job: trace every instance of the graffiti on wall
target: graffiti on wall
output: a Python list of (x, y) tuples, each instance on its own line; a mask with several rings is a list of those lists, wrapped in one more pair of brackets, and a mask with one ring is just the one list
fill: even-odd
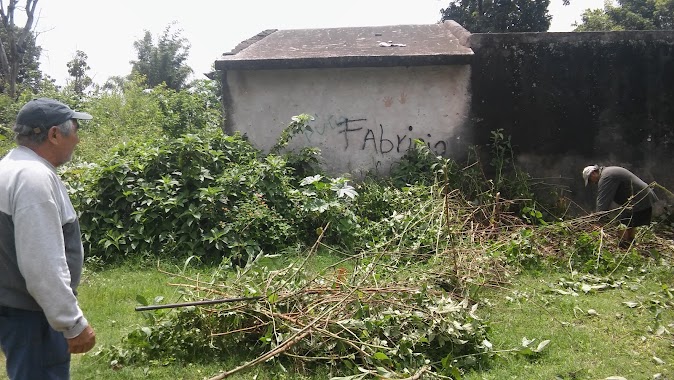
[(381, 124), (375, 125), (366, 118), (329, 115), (324, 118), (314, 115), (315, 121), (309, 124), (312, 129), (303, 131), (309, 144), (316, 144), (319, 140), (323, 140), (329, 134), (337, 134), (340, 138), (340, 143), (344, 151), (355, 149), (381, 155), (397, 154), (403, 154), (412, 147), (415, 139), (421, 140), (437, 155), (445, 155), (447, 151), (447, 141), (434, 139), (430, 133), (419, 133), (422, 128), (409, 125), (403, 128)]

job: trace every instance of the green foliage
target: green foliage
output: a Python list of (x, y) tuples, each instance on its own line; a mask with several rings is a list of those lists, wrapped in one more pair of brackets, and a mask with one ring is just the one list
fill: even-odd
[(270, 149), (270, 154), (282, 155), (290, 167), (294, 168), (294, 178), (299, 179), (314, 175), (323, 173), (319, 160), (320, 156), (320, 149), (311, 147), (303, 147), (297, 152), (289, 151), (283, 152), (287, 147), (294, 136), (307, 130), (312, 130), (308, 123), (314, 118), (307, 114), (301, 114), (291, 118), (291, 122), (288, 126), (284, 128), (277, 140), (276, 144)]
[(603, 9), (586, 9), (581, 16), (581, 24), (576, 23), (572, 25), (575, 26), (574, 31), (578, 32), (597, 31), (613, 31), (624, 30), (618, 25), (617, 25)]
[(538, 245), (535, 239), (534, 230), (526, 228), (519, 231), (512, 233), (510, 239), (506, 243), (504, 247), (498, 247), (493, 253), (498, 256), (503, 253), (507, 262), (513, 265), (519, 266), (527, 268), (532, 268), (538, 266), (541, 259), (538, 250)]
[(541, 206), (537, 199), (542, 199), (536, 196), (532, 187), (530, 175), (516, 165), (510, 137), (505, 135), (503, 129), (498, 129), (491, 132), (490, 141), (490, 165), (494, 174), (493, 185), (493, 189), (489, 193), (489, 197), (496, 200), (505, 198), (512, 201), (509, 205), (509, 211), (514, 212), (520, 216), (526, 221), (533, 224), (546, 224), (545, 217), (551, 215), (544, 215), (540, 210), (547, 209), (552, 209), (552, 207), (545, 208)]
[(86, 61), (88, 58), (87, 54), (80, 50), (77, 50), (72, 60), (67, 63), (68, 72), (72, 79), (69, 84), (69, 87), (77, 94), (81, 96), (84, 92), (93, 82), (91, 78), (87, 74), (87, 72), (90, 68)]
[(615, 6), (612, 2), (606, 2), (603, 9), (587, 9), (582, 15), (582, 23), (573, 25), (576, 27), (575, 31), (604, 31), (627, 30), (669, 30), (674, 29), (674, 0), (619, 0)]
[(536, 210), (535, 206), (533, 207), (525, 206), (522, 210), (522, 218), (530, 224), (535, 225), (547, 225), (548, 223), (543, 219), (543, 215), (541, 211)]
[(17, 114), (20, 106), (12, 98), (5, 94), (0, 94), (0, 157), (1, 157), (14, 146), (13, 140), (14, 136), (12, 128)]
[(414, 144), (400, 160), (393, 165), (389, 175), (390, 180), (395, 187), (400, 188), (412, 185), (419, 186), (431, 186), (438, 185), (446, 192), (456, 189), (463, 193), (466, 198), (474, 198), (485, 191), (485, 181), (484, 173), (480, 170), (478, 158), (469, 157), (467, 166), (463, 167), (454, 160), (435, 155), (423, 141), (414, 139)]
[(427, 259), (444, 250), (452, 241), (446, 238), (447, 226), (443, 217), (445, 210), (445, 205), (442, 199), (429, 193), (429, 189), (422, 186), (416, 187), (403, 188), (397, 195), (411, 197), (407, 202), (395, 202), (399, 207), (392, 214), (378, 223), (370, 224), (369, 229), (372, 238), (378, 238), (379, 243), (373, 247), (390, 248), (402, 251), (408, 251), (415, 254), (418, 260)]
[(591, 273), (603, 275), (612, 273), (617, 269), (621, 267), (639, 267), (643, 261), (639, 254), (633, 250), (629, 250), (626, 252), (616, 252), (606, 246), (602, 245), (603, 239), (600, 231), (594, 231), (589, 233), (585, 232), (579, 233), (576, 237), (575, 244), (572, 246), (568, 261), (571, 268), (583, 273)]
[[(644, 263), (644, 259), (634, 248), (626, 251), (616, 250), (615, 244), (611, 242), (610, 235), (602, 230), (569, 230), (562, 222), (558, 224), (549, 223), (541, 224), (532, 223), (529, 227), (512, 232), (507, 241), (497, 241), (488, 249), (494, 257), (503, 258), (512, 266), (530, 269), (538, 269), (550, 266), (560, 266), (568, 268), (574, 272), (604, 275), (623, 271), (627, 268), (639, 267)], [(550, 249), (550, 242), (554, 242), (554, 249)], [(543, 253), (548, 250), (548, 254)]]
[(395, 211), (408, 208), (410, 203), (415, 202), (408, 197), (410, 195), (389, 185), (385, 182), (375, 180), (367, 178), (358, 185), (359, 196), (353, 204), (356, 213), (362, 218), (371, 221), (379, 221), (392, 215)]
[(116, 146), (136, 140), (142, 141), (155, 139), (162, 135), (161, 122), (161, 114), (157, 100), (150, 94), (143, 92), (143, 78), (135, 78), (123, 83), (121, 88), (108, 90), (97, 89), (88, 97), (84, 101), (82, 109), (93, 115), (93, 119), (83, 124), (80, 133), (80, 142), (77, 148), (75, 157), (76, 161), (91, 162), (107, 158)]
[(270, 149), (270, 153), (275, 154), (280, 153), (282, 149), (286, 148), (290, 141), (294, 136), (307, 130), (311, 131), (311, 127), (307, 124), (314, 119), (311, 115), (305, 114), (301, 114), (296, 116), (292, 117), (291, 122), (282, 132), (278, 139), (276, 144)]
[(206, 80), (194, 81), (189, 91), (176, 91), (163, 84), (156, 86), (151, 93), (158, 103), (161, 114), (160, 125), (163, 131), (170, 137), (177, 137), (186, 133), (195, 133), (203, 129), (217, 127), (222, 124), (222, 115), (216, 93), (214, 81)]
[(375, 250), (381, 250), (392, 249), (396, 251), (418, 254), (417, 258), (427, 258), (447, 247), (448, 242), (444, 239), (439, 239), (446, 227), (442, 218), (444, 205), (431, 188), (423, 185), (406, 186), (402, 188), (397, 188), (385, 182), (369, 180), (359, 185), (359, 195), (353, 203), (354, 211), (360, 220), (358, 241), (360, 245)]
[(410, 184), (439, 186), (444, 194), (457, 192), (475, 204), (486, 205), (498, 203), (505, 199), (508, 203), (498, 206), (507, 208), (500, 210), (514, 212), (528, 222), (534, 224), (545, 224), (550, 215), (541, 211), (549, 209), (538, 204), (529, 175), (515, 164), (510, 138), (501, 128), (491, 132), (489, 147), (489, 162), (491, 178), (482, 170), (480, 154), (474, 149), (468, 156), (466, 166), (461, 166), (455, 160), (435, 156), (422, 141), (415, 141), (414, 146), (392, 167), (390, 178), (394, 186), (401, 187)]
[(306, 177), (317, 174), (324, 174), (324, 171), (321, 166), (320, 157), (320, 151), (318, 148), (308, 147), (304, 147), (297, 152), (285, 153), (282, 155), (286, 161), (288, 166), (292, 169), (292, 174), (295, 179), (299, 180)]
[(243, 207), (238, 201), (251, 192), (247, 186), (257, 183), (256, 171), (259, 165), (252, 165), (244, 172), (231, 166), (243, 161), (256, 163), (256, 151), (237, 136), (223, 136), (213, 132), (212, 136), (187, 135), (179, 139), (142, 142), (121, 147), (105, 163), (87, 170), (81, 178), (70, 177), (70, 184), (75, 188), (74, 197), (81, 214), (85, 243), (93, 254), (109, 260), (121, 255), (149, 254), (161, 256), (181, 252), (203, 256), (215, 255), (219, 251), (247, 245), (237, 237), (229, 238), (231, 213), (225, 212), (227, 208)]
[(510, 1), (488, 0), (451, 0), (447, 8), (441, 10), (442, 20), (454, 20), (472, 33), (513, 32), (543, 32), (549, 29), (551, 17), (548, 12), (549, 0), (514, 0)]
[[(162, 85), (150, 91), (145, 90), (144, 79), (140, 77), (133, 77), (129, 80), (121, 80), (114, 85), (96, 89), (91, 95), (82, 100), (75, 108), (85, 110), (93, 115), (94, 119), (84, 124), (80, 135), (81, 141), (77, 148), (76, 161), (92, 162), (102, 158), (111, 153), (115, 146), (135, 140), (150, 140), (165, 136), (177, 137), (186, 133), (197, 133), (202, 130), (206, 131), (217, 130), (222, 122), (220, 104), (215, 93), (215, 83), (209, 80), (195, 81), (189, 90), (175, 91)], [(78, 98), (71, 92), (71, 98)], [(74, 101), (67, 101), (72, 105)]]
[[(147, 326), (134, 330), (125, 337), (123, 346), (114, 346), (100, 351), (98, 355), (107, 355), (112, 358), (109, 364), (114, 368), (124, 364), (135, 363), (153, 363), (159, 365), (167, 365), (179, 362), (202, 363), (225, 357), (226, 348), (231, 348), (231, 343), (221, 339), (214, 339), (209, 336), (209, 331), (213, 330), (210, 323), (218, 322), (205, 318), (206, 313), (200, 308), (191, 307), (167, 317), (149, 315), (148, 319), (156, 325)], [(209, 354), (204, 356), (206, 348)]]
[(330, 179), (319, 176), (297, 181), (292, 175), (293, 170), (282, 157), (271, 155), (264, 157), (240, 136), (226, 136), (217, 131), (202, 131), (200, 135), (185, 135), (176, 139), (165, 138), (125, 145), (117, 149), (113, 155), (93, 166), (74, 167), (66, 173), (76, 208), (81, 211), (80, 219), (86, 247), (91, 253), (108, 261), (139, 255), (171, 257), (189, 254), (217, 260), (228, 256), (244, 262), (261, 251), (269, 252), (301, 242), (311, 243), (316, 237), (314, 230), (331, 224), (326, 233), (326, 241), (351, 247), (359, 223), (347, 205), (357, 193), (343, 178)]
[(189, 76), (193, 71), (185, 62), (188, 58), (190, 46), (189, 42), (181, 35), (182, 30), (172, 31), (174, 24), (170, 24), (165, 29), (162, 35), (158, 37), (156, 45), (153, 40), (151, 33), (146, 30), (143, 39), (134, 42), (134, 48), (136, 49), (138, 59), (135, 61), (131, 61), (132, 67), (132, 74), (140, 75), (146, 78), (147, 87), (153, 88), (163, 83), (170, 89), (178, 91), (184, 87)]
[(359, 219), (355, 214), (351, 205), (358, 194), (354, 188), (348, 184), (348, 178), (331, 178), (318, 174), (313, 176), (306, 177), (300, 181), (298, 195), (299, 218), (300, 231), (305, 231), (304, 240), (309, 241), (322, 235), (325, 243), (341, 246), (351, 250), (357, 248), (360, 228)]
[(414, 140), (414, 144), (405, 154), (401, 159), (392, 166), (389, 177), (395, 186), (400, 187), (413, 183), (421, 185), (432, 185), (435, 181), (435, 175), (433, 172), (433, 166), (440, 161), (440, 157), (435, 156), (432, 151), (428, 148), (424, 142), (420, 140)]

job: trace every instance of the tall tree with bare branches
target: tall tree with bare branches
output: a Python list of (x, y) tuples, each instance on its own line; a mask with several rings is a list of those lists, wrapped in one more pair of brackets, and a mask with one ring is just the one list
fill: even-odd
[[(9, 0), (8, 4), (5, 8), (5, 0), (0, 0), (0, 20), (5, 33), (0, 36), (0, 73), (2, 76), (2, 80), (6, 83), (8, 95), (13, 98), (16, 97), (16, 86), (23, 57), (27, 49), (27, 44), (32, 36), (32, 32), (34, 21), (34, 16), (38, 0), (25, 0), (25, 4), (23, 7), (19, 5), (20, 0)], [(25, 23), (22, 27), (15, 24), (15, 11), (24, 11), (26, 18)]]

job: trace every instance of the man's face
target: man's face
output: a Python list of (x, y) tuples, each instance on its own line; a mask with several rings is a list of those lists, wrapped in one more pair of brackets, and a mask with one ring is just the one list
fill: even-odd
[(56, 146), (57, 152), (57, 165), (54, 166), (59, 166), (64, 164), (71, 160), (76, 146), (80, 142), (78, 134), (79, 125), (77, 119), (72, 119), (73, 127), (69, 135), (63, 134), (58, 128), (54, 128), (53, 133), (55, 133), (58, 143)]

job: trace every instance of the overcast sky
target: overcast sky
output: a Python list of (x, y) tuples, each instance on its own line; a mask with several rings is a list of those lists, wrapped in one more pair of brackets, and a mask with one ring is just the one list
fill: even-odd
[[(57, 80), (57, 84), (63, 85), (68, 77), (66, 63), (73, 58), (77, 49), (88, 54), (89, 74), (97, 83), (103, 83), (109, 76), (126, 75), (131, 71), (129, 61), (136, 59), (133, 42), (142, 38), (145, 30), (151, 31), (154, 41), (173, 20), (191, 45), (188, 64), (195, 72), (194, 78), (205, 79), (202, 74), (209, 71), (215, 60), (242, 41), (266, 29), (292, 29), (411, 24), (432, 24), (440, 19), (440, 9), (447, 6), (449, 0), (193, 0), (186, 1), (165, 0), (40, 0), (38, 5), (37, 43), (43, 48), (41, 70)], [(550, 12), (553, 17), (550, 32), (571, 31), (573, 22), (580, 21), (580, 15), (585, 8), (603, 8), (603, 0), (572, 0), (570, 6), (562, 6), (562, 0), (551, 0)]]

